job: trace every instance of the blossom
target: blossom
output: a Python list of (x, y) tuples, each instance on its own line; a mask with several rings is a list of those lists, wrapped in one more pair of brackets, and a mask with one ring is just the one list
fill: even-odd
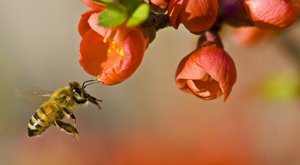
[(234, 26), (256, 26), (260, 28), (277, 30), (278, 29), (283, 29), (288, 27), (295, 23), (299, 11), (300, 1), (298, 0), (238, 0), (220, 0), (219, 3), (220, 11), (219, 15), (221, 20), (230, 24)]
[(195, 33), (199, 33), (204, 31), (210, 28), (214, 23), (217, 17), (218, 11), (218, 0), (170, 0), (168, 10), (168, 14), (170, 23), (174, 28), (178, 28), (179, 24), (183, 22), (184, 25), (190, 32)]
[(226, 100), (229, 95), (234, 84), (236, 80), (236, 70), (234, 62), (231, 58), (223, 49), (216, 46), (212, 44), (208, 44), (208, 45), (200, 47), (185, 57), (180, 63), (177, 70), (176, 77), (176, 83), (179, 88), (186, 92), (191, 93), (203, 99), (207, 100), (214, 99), (224, 94), (224, 100)]
[(286, 0), (245, 0), (245, 2), (244, 3), (248, 11), (250, 17), (254, 24), (255, 25), (262, 28), (281, 29), (286, 28), (294, 24), (297, 19), (298, 14), (296, 10), (296, 2), (290, 2), (290, 3)]
[(139, 27), (132, 28), (128, 28), (124, 25), (111, 28), (102, 27), (98, 26), (98, 16), (101, 11), (105, 9), (105, 7), (98, 3), (88, 0), (84, 0), (82, 1), (92, 9), (81, 16), (81, 18), (78, 27), (79, 32), (82, 37), (82, 40), (80, 44), (80, 56), (79, 63), (87, 73), (97, 77), (102, 84), (109, 85), (117, 84), (127, 79), (133, 74), (140, 64), (143, 58), (144, 52), (147, 46), (148, 40), (147, 38)]

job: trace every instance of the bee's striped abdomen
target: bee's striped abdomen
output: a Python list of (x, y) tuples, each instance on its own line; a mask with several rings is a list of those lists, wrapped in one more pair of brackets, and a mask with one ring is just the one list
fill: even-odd
[[(28, 135), (29, 137), (34, 136), (40, 135), (43, 132), (49, 127), (52, 121), (49, 121), (49, 117), (47, 111), (46, 106), (41, 106), (32, 116), (28, 124)], [(51, 112), (51, 109), (50, 110)]]

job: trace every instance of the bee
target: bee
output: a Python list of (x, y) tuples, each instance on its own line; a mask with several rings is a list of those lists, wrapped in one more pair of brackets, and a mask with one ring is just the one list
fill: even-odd
[[(81, 86), (78, 82), (71, 82), (66, 86), (57, 90), (51, 94), (50, 98), (40, 106), (32, 116), (28, 124), (28, 136), (31, 137), (37, 136), (41, 134), (46, 130), (52, 125), (57, 127), (68, 134), (72, 135), (73, 137), (77, 139), (80, 137), (75, 125), (76, 123), (76, 118), (73, 112), (76, 106), (85, 104), (89, 102), (95, 105), (100, 109), (102, 108), (99, 103), (103, 101), (92, 96), (85, 91), (85, 88), (90, 85), (100, 81), (94, 80), (89, 80), (84, 82)], [(63, 118), (74, 119), (74, 125), (63, 121)]]

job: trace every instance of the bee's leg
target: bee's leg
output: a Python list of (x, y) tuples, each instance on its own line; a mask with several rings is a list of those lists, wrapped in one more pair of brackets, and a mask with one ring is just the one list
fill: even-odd
[(73, 112), (71, 112), (73, 111), (66, 108), (63, 108), (63, 110), (65, 113), (65, 115), (66, 113), (68, 117), (74, 119), (76, 125), (76, 118)]
[(95, 104), (98, 108), (99, 110), (102, 109), (99, 103), (100, 102), (102, 102), (102, 100), (96, 98), (88, 94), (87, 95), (88, 101), (92, 103), (93, 104)]
[(74, 114), (72, 114), (74, 113), (70, 114), (70, 116), (73, 120), (74, 118), (75, 125), (76, 123), (76, 118)]
[(76, 128), (72, 125), (68, 123), (64, 122), (60, 120), (55, 120), (54, 124), (58, 127), (65, 131), (67, 133), (72, 135), (73, 137), (73, 138), (77, 139), (79, 138), (79, 134)]

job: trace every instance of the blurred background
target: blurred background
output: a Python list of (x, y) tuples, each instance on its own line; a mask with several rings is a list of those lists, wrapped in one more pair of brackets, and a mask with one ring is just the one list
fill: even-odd
[(0, 1), (0, 78), (0, 164), (15, 165), (39, 164), (108, 165), (178, 165), (296, 165), (300, 164), (300, 114), (299, 87), (299, 60), (300, 24), (296, 24), (278, 37), (246, 47), (237, 44), (233, 30), (227, 27), (222, 31), (225, 48), (234, 60), (238, 71), (238, 79), (228, 100), (224, 103), (222, 98), (210, 101), (204, 101), (180, 91), (175, 84), (175, 71), (180, 60), (195, 48), (197, 37), (189, 33), (182, 26), (177, 30), (170, 28), (159, 31), (157, 37), (147, 50), (142, 64), (132, 77), (119, 85), (111, 86), (94, 85), (87, 89), (91, 94), (103, 100), (103, 111), (98, 111), (94, 105), (83, 108), (76, 109), (77, 125), (81, 141), (73, 141), (72, 137), (54, 127), (50, 127), (40, 138), (27, 138), (27, 124), (31, 116), (42, 102), (23, 100), (16, 96), (15, 89), (26, 87), (36, 87), (52, 91), (65, 85), (70, 81), (84, 81), (92, 78), (83, 71), (78, 62), (80, 37), (77, 31), (77, 25), (81, 14), (89, 9), (80, 1), (66, 0), (39, 1), (35, 0), (27, 1), (16, 0), (14, 1)]

